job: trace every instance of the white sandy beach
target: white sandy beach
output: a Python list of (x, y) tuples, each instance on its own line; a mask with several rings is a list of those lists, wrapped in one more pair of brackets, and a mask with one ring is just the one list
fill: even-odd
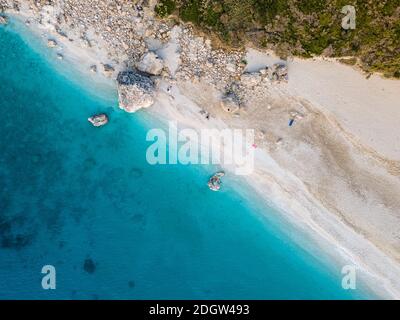
[[(353, 264), (357, 266), (362, 278), (368, 282), (375, 292), (383, 298), (400, 299), (400, 160), (400, 132), (396, 123), (400, 116), (400, 81), (384, 79), (376, 75), (368, 79), (359, 71), (336, 62), (320, 59), (309, 60), (295, 59), (289, 62), (289, 83), (266, 83), (261, 86), (249, 86), (245, 109), (241, 110), (237, 116), (224, 112), (220, 107), (221, 91), (204, 79), (166, 79), (160, 80), (156, 97), (156, 103), (148, 109), (138, 112), (146, 112), (165, 121), (172, 120), (178, 121), (179, 126), (200, 130), (206, 128), (247, 128), (256, 130), (255, 171), (245, 178), (268, 204), (275, 206), (288, 219), (307, 232), (341, 264)], [(123, 55), (113, 58), (99, 39), (92, 47), (83, 46), (79, 41), (71, 41), (60, 36), (52, 27), (52, 17), (47, 25), (35, 23), (36, 13), (23, 6), (18, 16), (32, 20), (29, 26), (43, 36), (43, 41), (53, 38), (57, 40), (59, 47), (48, 50), (61, 50), (66, 62), (70, 62), (95, 81), (107, 81), (100, 72), (94, 74), (89, 71), (90, 66), (111, 63), (115, 66), (115, 73), (124, 68)], [(179, 33), (176, 29), (167, 43), (148, 41), (165, 61), (173, 75), (178, 68), (180, 48), (177, 39)], [(249, 49), (247, 71), (254, 72), (278, 60), (274, 55)], [(294, 110), (302, 114), (302, 119), (296, 120), (293, 127), (288, 127), (289, 112)], [(205, 119), (202, 109), (210, 114), (210, 119)], [(228, 166), (226, 170), (233, 173), (234, 167)], [(64, 27), (69, 36), (71, 31)], [(165, 91), (172, 84), (170, 92)]]
[[(311, 194), (302, 180), (283, 166), (276, 162), (265, 149), (256, 149), (255, 173), (245, 177), (254, 189), (268, 204), (278, 208), (282, 214), (299, 228), (312, 234), (313, 239), (335, 259), (341, 265), (354, 264), (363, 275), (361, 277), (369, 282), (374, 291), (383, 297), (390, 298), (399, 298), (400, 283), (398, 277), (400, 270), (398, 262), (379, 249), (364, 236), (356, 226), (351, 226), (339, 216), (327, 208), (320, 200)], [(193, 96), (194, 91), (186, 92), (177, 87), (171, 90), (174, 98), (169, 97), (166, 93), (160, 93), (157, 104), (149, 110), (154, 116), (165, 120), (170, 119), (177, 120), (182, 128), (195, 128), (200, 131), (205, 128), (218, 128), (222, 130), (230, 126), (226, 122), (216, 119), (206, 120), (199, 112), (205, 105), (199, 106), (191, 101), (187, 96)], [(212, 103), (212, 98), (201, 97), (207, 103)], [(234, 168), (230, 166), (224, 168), (234, 174)], [(362, 209), (368, 210), (368, 203)], [(197, 92), (207, 92), (198, 88)], [(384, 220), (382, 227), (387, 228)], [(289, 159), (284, 159), (290, 161), (291, 155), (287, 155)], [(371, 216), (366, 219), (372, 219), (376, 218)], [(376, 213), (380, 219), (380, 212)], [(354, 199), (349, 195), (350, 201)]]

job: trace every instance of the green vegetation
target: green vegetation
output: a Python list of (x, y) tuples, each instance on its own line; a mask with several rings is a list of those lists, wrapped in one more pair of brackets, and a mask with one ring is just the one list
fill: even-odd
[(161, 17), (165, 17), (168, 16), (173, 13), (176, 7), (176, 4), (174, 0), (161, 0), (163, 1), (159, 1), (155, 8), (155, 12)]
[[(400, 0), (383, 0), (377, 1), (355, 0), (160, 0), (155, 10), (160, 17), (166, 17), (172, 15), (179, 17), (183, 22), (191, 22), (200, 30), (217, 35), (224, 44), (233, 47), (238, 47), (247, 42), (251, 42), (257, 46), (275, 49), (280, 55), (295, 55), (307, 57), (322, 54), (335, 57), (352, 56), (359, 58), (364, 69), (369, 72), (376, 71), (382, 72), (388, 76), (400, 77)], [(342, 30), (341, 25), (342, 17), (341, 8), (346, 5), (353, 5), (356, 9), (356, 30)]]
[(343, 58), (338, 60), (340, 61), (340, 62), (344, 64), (351, 65), (355, 65), (357, 63), (357, 59), (355, 58)]

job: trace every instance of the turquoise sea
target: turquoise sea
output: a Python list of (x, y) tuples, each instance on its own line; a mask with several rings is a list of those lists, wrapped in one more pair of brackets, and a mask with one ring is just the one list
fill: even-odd
[[(57, 61), (54, 54), (24, 26), (13, 20), (9, 25), (0, 27), (0, 298), (5, 299), (357, 299), (369, 297), (360, 284), (355, 291), (342, 290), (340, 267), (325, 257), (318, 247), (307, 241), (297, 241), (302, 235), (282, 220), (278, 213), (261, 202), (235, 178), (226, 177), (222, 192), (211, 192), (205, 184), (215, 167), (172, 165), (150, 166), (145, 159), (146, 150), (150, 143), (145, 140), (146, 132), (158, 123), (143, 112), (131, 115), (118, 109), (115, 89), (108, 92), (88, 90), (94, 84), (71, 78), (73, 68), (64, 61)], [(41, 286), (43, 265), (53, 265), (56, 269), (56, 290), (44, 290)], [(96, 112), (107, 112), (111, 122), (105, 127), (93, 128), (86, 119)], [(63, 74), (62, 68), (71, 71)]]

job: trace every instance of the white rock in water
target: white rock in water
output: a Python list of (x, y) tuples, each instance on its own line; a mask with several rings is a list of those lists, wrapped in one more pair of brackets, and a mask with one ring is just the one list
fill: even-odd
[(6, 25), (8, 22), (7, 18), (5, 16), (1, 16), (0, 14), (0, 25)]
[(102, 126), (108, 123), (108, 118), (106, 114), (97, 114), (99, 115), (95, 115), (88, 118), (88, 120), (93, 126), (98, 127)]
[(57, 42), (55, 40), (51, 39), (49, 39), (47, 43), (48, 47), (53, 48), (57, 46)]
[(154, 75), (160, 75), (163, 69), (164, 65), (162, 59), (158, 57), (155, 53), (151, 51), (143, 55), (141, 60), (137, 65), (138, 70)]
[(135, 112), (140, 109), (150, 107), (154, 102), (154, 83), (149, 77), (142, 74), (131, 71), (124, 71), (119, 73), (117, 78), (118, 84), (119, 103), (119, 107), (124, 110), (131, 113)]

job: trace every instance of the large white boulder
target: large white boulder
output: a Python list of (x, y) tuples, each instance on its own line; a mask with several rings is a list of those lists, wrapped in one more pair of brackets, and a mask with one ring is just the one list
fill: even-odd
[(119, 73), (117, 78), (118, 84), (119, 103), (119, 107), (124, 110), (131, 113), (135, 112), (140, 109), (150, 107), (154, 102), (154, 83), (151, 78), (143, 74), (131, 71), (124, 71)]
[(150, 51), (143, 55), (143, 56), (140, 61), (137, 65), (138, 70), (142, 71), (143, 72), (148, 73), (152, 75), (160, 75), (164, 67), (164, 64), (162, 59), (158, 57), (155, 53)]

